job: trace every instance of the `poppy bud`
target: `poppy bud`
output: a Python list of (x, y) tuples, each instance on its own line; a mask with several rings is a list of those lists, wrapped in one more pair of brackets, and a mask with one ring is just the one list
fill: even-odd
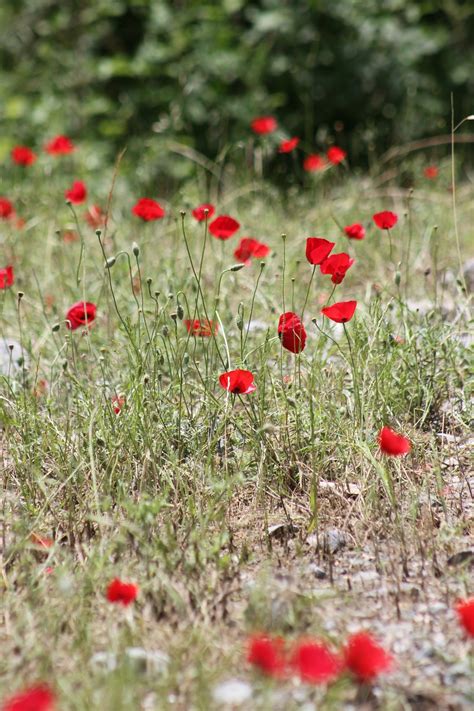
[(235, 272), (236, 272), (242, 269), (245, 265), (246, 264), (240, 263), (232, 266), (229, 270)]
[(95, 232), (96, 236), (100, 239), (101, 235), (102, 235), (102, 231), (99, 229), (98, 228)]
[(165, 324), (162, 328), (162, 335), (165, 337), (167, 337), (169, 333), (169, 330), (167, 326)]
[(171, 319), (175, 322), (176, 322), (177, 318), (177, 313), (174, 312), (170, 314)]
[(398, 286), (400, 285), (401, 277), (401, 275), (399, 271), (398, 270), (395, 274), (394, 281), (395, 281), (395, 285)]
[(182, 320), (184, 316), (184, 311), (181, 305), (179, 304), (178, 303), (177, 310), (177, 315), (180, 320)]
[(182, 211), (181, 209), (180, 214), (183, 219), (186, 215), (186, 212), (183, 210)]
[(114, 265), (116, 261), (116, 257), (111, 257), (107, 259), (105, 263), (105, 268), (108, 269), (109, 269), (114, 266)]
[(63, 370), (66, 371), (68, 367), (68, 362), (67, 360), (63, 360), (62, 365)]
[(52, 326), (52, 332), (56, 333), (57, 332), (58, 332), (60, 328), (60, 324), (58, 323), (57, 323)]
[(17, 294), (18, 301), (19, 301), (23, 298), (24, 294), (24, 292), (20, 291)]
[(183, 357), (183, 363), (186, 367), (188, 365), (189, 361), (189, 354), (187, 353), (185, 353)]
[(152, 278), (150, 277), (149, 276), (146, 280), (147, 285), (150, 286), (152, 282)]
[(138, 257), (140, 253), (140, 250), (138, 245), (135, 241), (132, 245), (132, 251), (135, 257)]
[(238, 319), (237, 322), (237, 326), (240, 331), (244, 330), (243, 329), (243, 321), (242, 319)]

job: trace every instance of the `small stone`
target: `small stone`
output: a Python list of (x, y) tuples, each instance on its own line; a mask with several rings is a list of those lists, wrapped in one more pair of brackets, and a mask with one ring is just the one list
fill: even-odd
[(252, 695), (252, 688), (248, 683), (238, 679), (230, 679), (220, 683), (213, 689), (212, 696), (215, 703), (218, 704), (233, 707), (240, 706), (249, 700)]

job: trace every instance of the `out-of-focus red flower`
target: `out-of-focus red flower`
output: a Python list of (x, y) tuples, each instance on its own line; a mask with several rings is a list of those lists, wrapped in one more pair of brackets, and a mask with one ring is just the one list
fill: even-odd
[(13, 285), (14, 281), (14, 273), (13, 266), (9, 265), (4, 268), (0, 268), (0, 289), (5, 289)]
[(193, 209), (192, 212), (193, 217), (199, 222), (205, 221), (207, 217), (208, 220), (214, 215), (215, 211), (215, 206), (209, 203), (204, 203)]
[(62, 135), (58, 135), (46, 143), (44, 150), (49, 154), (55, 156), (66, 155), (72, 153), (75, 149), (75, 147), (71, 140), (66, 136)]
[(401, 456), (411, 451), (411, 443), (407, 438), (400, 434), (398, 434), (388, 427), (384, 426), (379, 433), (378, 439), (380, 448), (383, 453), (392, 456)]
[(383, 211), (373, 215), (373, 220), (376, 225), (381, 229), (390, 229), (395, 226), (398, 220), (398, 216), (394, 213), (390, 211)]
[(14, 209), (12, 203), (6, 198), (0, 196), (0, 218), (4, 219), (8, 219), (10, 217), (14, 214)]
[(433, 165), (424, 168), (424, 176), (428, 179), (433, 180), (437, 178), (439, 173), (439, 170), (437, 166)]
[(194, 336), (201, 337), (209, 337), (218, 333), (218, 322), (214, 322), (211, 320), (204, 319), (202, 320), (197, 319), (193, 320), (188, 319), (184, 319), (183, 322), (188, 332)]
[(280, 153), (289, 153), (293, 151), (298, 145), (301, 140), (297, 137), (293, 137), (282, 141), (279, 146), (278, 151)]
[(325, 684), (337, 678), (342, 670), (342, 661), (324, 643), (304, 640), (297, 643), (292, 653), (290, 663), (292, 667), (298, 674), (302, 681), (315, 684)]
[(124, 605), (122, 606), (127, 606), (134, 602), (137, 597), (139, 590), (138, 586), (136, 584), (124, 582), (117, 578), (115, 578), (109, 584), (106, 591), (106, 597), (109, 602)]
[(39, 379), (36, 384), (36, 385), (33, 389), (32, 394), (33, 392), (33, 396), (38, 398), (41, 397), (47, 392), (48, 388), (48, 381), (45, 379)]
[(284, 640), (280, 638), (273, 638), (262, 635), (254, 635), (248, 640), (247, 655), (247, 661), (265, 675), (273, 677), (280, 678), (284, 676), (287, 670), (287, 662), (285, 650)]
[(71, 306), (66, 315), (67, 327), (68, 329), (73, 330), (84, 326), (88, 326), (93, 322), (96, 317), (97, 308), (95, 304), (90, 302), (78, 302)]
[(474, 637), (474, 597), (464, 600), (460, 600), (456, 605), (456, 610), (460, 624), (461, 624), (469, 636)]
[(335, 245), (336, 244), (323, 238), (311, 237), (306, 239), (306, 257), (309, 263), (313, 265), (319, 265), (326, 259)]
[(14, 163), (25, 166), (29, 166), (36, 162), (37, 156), (29, 147), (23, 146), (15, 146), (11, 152), (11, 158)]
[(234, 394), (248, 394), (255, 391), (256, 387), (253, 374), (249, 370), (236, 369), (236, 370), (225, 372), (219, 376), (219, 382), (221, 387)]
[(118, 415), (120, 412), (125, 403), (125, 398), (120, 396), (113, 396), (111, 400), (114, 413)]
[(56, 700), (53, 691), (45, 684), (40, 684), (25, 689), (5, 700), (1, 707), (1, 711), (53, 711), (56, 707)]
[(344, 654), (345, 665), (361, 682), (368, 682), (372, 680), (382, 673), (389, 670), (392, 665), (392, 656), (381, 647), (373, 637), (368, 633), (360, 632), (349, 637), (348, 641), (345, 647)]
[(333, 321), (339, 323), (345, 323), (351, 320), (357, 307), (357, 301), (351, 300), (352, 301), (338, 302), (328, 307), (324, 307), (320, 312)]
[(323, 156), (316, 154), (309, 154), (305, 159), (303, 163), (303, 169), (307, 172), (316, 172), (322, 170), (326, 167), (326, 162)]
[(227, 215), (221, 215), (214, 219), (209, 226), (209, 232), (218, 239), (225, 240), (229, 239), (240, 227), (239, 222), (233, 218)]
[(106, 216), (99, 205), (91, 205), (88, 209), (84, 216), (85, 219), (90, 226), (94, 229), (98, 229), (104, 225)]
[(41, 536), (33, 532), (30, 536), (30, 541), (34, 544), (43, 549), (48, 549), (52, 547), (54, 543), (53, 539), (46, 537)]
[(254, 118), (251, 123), (251, 128), (253, 132), (259, 135), (264, 135), (272, 133), (277, 129), (277, 122), (275, 118), (271, 116), (263, 116)]
[(361, 240), (365, 238), (366, 231), (362, 224), (358, 223), (353, 224), (345, 227), (344, 231), (347, 236), (352, 239), (356, 239)]
[(340, 284), (343, 280), (347, 271), (355, 261), (347, 253), (340, 253), (331, 255), (321, 263), (320, 270), (322, 274), (331, 274), (331, 281), (335, 284)]
[(251, 258), (261, 259), (267, 256), (271, 249), (265, 244), (251, 237), (247, 237), (241, 239), (237, 248), (234, 253), (235, 258), (240, 262), (247, 264), (251, 263)]
[(305, 328), (298, 315), (293, 312), (286, 312), (280, 316), (278, 326), (278, 333), (282, 346), (286, 349), (295, 354), (299, 353), (305, 349), (307, 335), (306, 334)]
[(66, 200), (75, 205), (83, 203), (86, 199), (87, 195), (87, 190), (86, 186), (83, 181), (74, 181), (71, 187), (65, 191), (65, 196)]
[(328, 149), (327, 153), (327, 157), (328, 161), (334, 165), (336, 165), (340, 163), (346, 158), (347, 154), (344, 150), (337, 146), (333, 146)]
[(144, 221), (152, 221), (160, 219), (164, 217), (165, 211), (159, 203), (150, 198), (140, 198), (132, 209), (132, 213)]
[(63, 241), (66, 243), (70, 243), (77, 242), (79, 239), (79, 235), (76, 231), (72, 230), (68, 230), (63, 233)]

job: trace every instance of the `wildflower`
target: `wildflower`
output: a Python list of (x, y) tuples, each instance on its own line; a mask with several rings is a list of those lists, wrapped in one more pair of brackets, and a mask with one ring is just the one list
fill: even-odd
[(357, 301), (351, 300), (352, 301), (338, 302), (330, 306), (324, 307), (320, 312), (333, 321), (339, 323), (345, 323), (351, 320), (357, 307)]
[(79, 234), (74, 230), (68, 230), (63, 233), (63, 241), (66, 243), (71, 243), (79, 241)]
[(355, 259), (351, 259), (348, 254), (344, 253), (331, 255), (320, 264), (320, 270), (322, 274), (331, 274), (331, 281), (335, 284), (340, 284), (343, 280), (347, 271), (352, 265)]
[(132, 209), (132, 213), (144, 221), (152, 221), (160, 219), (164, 217), (165, 211), (159, 203), (150, 198), (140, 198)]
[(233, 218), (227, 215), (220, 215), (209, 224), (209, 232), (218, 239), (225, 240), (229, 239), (240, 227), (239, 222)]
[(127, 606), (134, 602), (138, 594), (139, 590), (138, 586), (132, 583), (124, 582), (117, 578), (114, 578), (107, 587), (106, 597), (109, 602), (124, 605), (122, 606)]
[(14, 281), (14, 275), (13, 266), (9, 265), (4, 268), (0, 268), (0, 290), (5, 289), (13, 285)]
[(91, 205), (88, 209), (84, 216), (85, 219), (90, 226), (94, 229), (98, 229), (104, 225), (106, 216), (99, 205)]
[(306, 257), (309, 263), (313, 265), (319, 265), (326, 259), (335, 245), (336, 244), (323, 238), (311, 237), (306, 239)]
[(314, 172), (322, 170), (326, 167), (326, 161), (321, 155), (317, 154), (309, 154), (305, 159), (303, 163), (303, 169), (307, 172)]
[(395, 226), (398, 221), (398, 216), (394, 213), (390, 211), (383, 211), (373, 215), (373, 221), (380, 229), (384, 229), (388, 230)]
[(206, 319), (202, 320), (197, 319), (193, 320), (188, 319), (184, 319), (183, 322), (188, 332), (195, 336), (202, 337), (209, 337), (218, 333), (218, 322), (214, 322)]
[(215, 214), (215, 208), (212, 204), (204, 203), (193, 209), (192, 212), (193, 217), (199, 222), (206, 221), (204, 220), (209, 219)]
[(5, 700), (1, 707), (1, 711), (52, 711), (56, 708), (55, 703), (55, 696), (50, 688), (44, 684), (34, 685)]
[(306, 334), (305, 328), (298, 315), (293, 312), (286, 312), (280, 316), (278, 326), (278, 334), (283, 348), (284, 348), (295, 354), (299, 353), (305, 349), (307, 335)]
[(462, 600), (458, 602), (456, 606), (456, 610), (459, 620), (460, 624), (462, 625), (469, 636), (474, 637), (474, 597), (469, 598), (471, 599)]
[(382, 648), (369, 633), (361, 632), (351, 636), (346, 645), (344, 652), (344, 657), (345, 665), (361, 682), (369, 682), (383, 672), (387, 671), (392, 666), (392, 656)]
[(278, 151), (280, 153), (289, 153), (293, 151), (298, 145), (301, 140), (297, 137), (293, 137), (282, 141), (279, 146)]
[(14, 213), (13, 204), (6, 198), (0, 196), (0, 218), (5, 219), (11, 217)]
[(298, 674), (302, 681), (315, 684), (323, 684), (333, 680), (338, 676), (342, 668), (341, 660), (324, 644), (319, 642), (305, 641), (298, 642), (292, 654), (290, 663), (293, 668)]
[(409, 440), (402, 435), (398, 434), (385, 425), (380, 431), (378, 438), (380, 448), (383, 453), (392, 456), (398, 456), (406, 454), (411, 451), (411, 444)]
[(433, 165), (424, 168), (424, 175), (427, 179), (432, 180), (436, 179), (438, 177), (439, 171), (438, 167)]
[(28, 147), (24, 146), (15, 146), (11, 152), (11, 157), (13, 162), (19, 165), (28, 166), (34, 164), (37, 159), (37, 155)]
[(235, 258), (240, 262), (247, 264), (251, 262), (252, 257), (257, 259), (266, 257), (270, 253), (270, 248), (265, 244), (251, 237), (247, 237), (241, 239), (237, 248), (234, 253)]
[(253, 132), (259, 135), (264, 135), (269, 134), (273, 132), (277, 129), (277, 122), (275, 118), (271, 116), (262, 116), (254, 119), (251, 123), (251, 128)]
[(97, 308), (94, 303), (86, 302), (78, 302), (71, 306), (66, 315), (67, 327), (68, 329), (73, 330), (83, 326), (88, 326), (95, 320)]
[(120, 396), (113, 396), (111, 400), (113, 409), (115, 414), (118, 415), (121, 411), (121, 410), (125, 403), (125, 398)]
[(347, 236), (352, 239), (356, 239), (361, 240), (365, 238), (366, 231), (362, 224), (358, 223), (353, 224), (345, 227), (344, 231)]
[(72, 153), (75, 149), (75, 147), (71, 140), (66, 136), (62, 135), (58, 135), (52, 139), (45, 145), (44, 150), (49, 154), (55, 156), (66, 155)]
[(328, 149), (327, 153), (327, 157), (328, 161), (334, 165), (336, 165), (340, 163), (346, 158), (347, 154), (344, 150), (337, 146), (333, 146)]
[(30, 536), (30, 541), (34, 544), (43, 549), (47, 550), (52, 547), (54, 543), (53, 539), (41, 536), (33, 532)]
[(219, 376), (219, 382), (221, 387), (234, 394), (248, 394), (255, 391), (256, 387), (253, 374), (249, 370), (236, 369), (236, 370), (225, 372)]
[(251, 637), (248, 644), (247, 657), (247, 661), (267, 676), (280, 677), (284, 675), (287, 665), (283, 639), (279, 638), (272, 638), (261, 635), (256, 635)]
[(75, 205), (80, 204), (84, 202), (87, 196), (87, 189), (83, 181), (74, 181), (71, 187), (65, 191), (66, 200)]

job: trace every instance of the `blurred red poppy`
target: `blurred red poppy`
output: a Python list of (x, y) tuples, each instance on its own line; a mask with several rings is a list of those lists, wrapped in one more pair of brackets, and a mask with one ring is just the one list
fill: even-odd
[(366, 231), (362, 224), (358, 223), (353, 224), (345, 227), (344, 231), (347, 236), (352, 239), (356, 239), (361, 240), (365, 238)]
[(336, 165), (340, 163), (346, 158), (347, 154), (344, 150), (337, 146), (333, 146), (328, 149), (327, 153), (327, 157), (328, 161), (334, 165)]
[(75, 147), (71, 140), (66, 136), (62, 135), (58, 135), (49, 141), (45, 146), (44, 150), (51, 155), (57, 156), (71, 154), (75, 149)]
[(74, 181), (71, 187), (65, 191), (65, 198), (71, 203), (75, 205), (80, 204), (84, 202), (87, 196), (87, 189), (85, 184), (81, 181)]
[(471, 599), (461, 600), (456, 604), (456, 610), (460, 624), (462, 625), (469, 636), (474, 637), (474, 597), (469, 598)]
[(132, 213), (144, 221), (152, 221), (160, 219), (164, 217), (165, 211), (159, 203), (150, 198), (140, 198), (132, 209)]
[(317, 154), (309, 154), (305, 159), (303, 163), (303, 169), (307, 172), (314, 172), (322, 170), (326, 167), (326, 161), (321, 155)]
[(401, 456), (411, 451), (411, 444), (409, 440), (402, 435), (398, 434), (385, 425), (379, 432), (378, 440), (380, 448), (383, 453), (392, 456)]
[(52, 547), (54, 543), (53, 539), (41, 536), (33, 532), (30, 536), (30, 541), (34, 544), (43, 549), (48, 549)]
[(373, 220), (377, 226), (381, 229), (390, 229), (395, 226), (398, 220), (398, 216), (394, 213), (390, 211), (383, 211), (373, 215)]
[(12, 265), (9, 265), (4, 268), (0, 268), (0, 289), (5, 289), (13, 285), (14, 281), (14, 271)]
[(351, 300), (352, 301), (338, 302), (328, 307), (324, 307), (320, 312), (333, 321), (339, 323), (345, 323), (351, 320), (357, 307), (357, 301)]
[(297, 643), (292, 653), (290, 663), (292, 667), (298, 674), (303, 682), (316, 684), (324, 684), (333, 680), (338, 677), (342, 669), (342, 662), (324, 643), (311, 641), (301, 641)]
[(249, 370), (236, 369), (236, 370), (225, 372), (219, 376), (219, 382), (222, 387), (233, 394), (248, 394), (255, 391), (256, 387), (253, 374)]
[(284, 640), (280, 638), (272, 638), (261, 635), (254, 635), (248, 640), (247, 659), (250, 664), (266, 675), (279, 678), (285, 675), (287, 664), (284, 645)]
[(126, 606), (130, 605), (137, 597), (139, 590), (138, 586), (132, 583), (124, 582), (117, 578), (110, 582), (107, 588), (106, 597), (109, 602)]
[(27, 166), (32, 165), (37, 160), (37, 156), (29, 147), (23, 146), (17, 146), (12, 149), (11, 154), (12, 161), (17, 164)]
[(432, 165), (424, 168), (424, 176), (428, 179), (433, 180), (437, 178), (439, 173), (439, 170), (437, 166)]
[(56, 707), (56, 701), (55, 696), (51, 689), (45, 683), (40, 685), (32, 686), (6, 699), (1, 707), (1, 711), (53, 711)]
[(336, 244), (323, 238), (311, 237), (306, 239), (306, 257), (309, 263), (313, 265), (321, 264), (328, 256), (335, 245)]
[(225, 240), (229, 239), (240, 227), (239, 222), (227, 215), (220, 215), (209, 224), (209, 232), (218, 239)]
[(388, 671), (392, 665), (392, 656), (382, 648), (372, 636), (368, 633), (360, 632), (349, 637), (344, 652), (344, 659), (345, 665), (361, 682), (369, 682), (383, 672)]
[(85, 219), (90, 226), (94, 229), (98, 229), (104, 225), (106, 216), (99, 205), (91, 205), (88, 209), (84, 216)]
[(277, 128), (277, 122), (275, 118), (271, 116), (263, 116), (257, 117), (251, 122), (251, 128), (253, 132), (259, 135), (265, 135), (274, 132)]
[(183, 322), (188, 332), (195, 336), (200, 337), (209, 337), (218, 333), (218, 322), (208, 321), (207, 319), (201, 320), (197, 319), (193, 320), (188, 319), (184, 319)]
[(280, 153), (289, 153), (293, 151), (298, 145), (301, 140), (297, 137), (293, 137), (293, 138), (282, 141), (279, 146), (278, 151)]
[(118, 415), (120, 412), (125, 403), (125, 398), (120, 396), (113, 396), (111, 400), (114, 413)]
[(321, 263), (320, 270), (322, 274), (331, 274), (331, 281), (335, 284), (340, 284), (343, 280), (347, 271), (355, 261), (347, 253), (340, 253), (331, 255)]
[(286, 349), (295, 354), (299, 353), (305, 349), (307, 335), (305, 329), (305, 328), (298, 315), (293, 312), (286, 312), (280, 316), (278, 326), (278, 333), (282, 346)]
[(250, 264), (252, 258), (260, 259), (265, 257), (270, 253), (270, 248), (265, 244), (251, 237), (247, 237), (241, 239), (237, 248), (234, 253), (235, 258), (240, 262), (247, 264)]
[(73, 330), (83, 326), (88, 326), (95, 320), (97, 308), (94, 303), (86, 302), (78, 302), (71, 306), (66, 315), (67, 327), (68, 329)]
[(11, 202), (6, 198), (0, 196), (0, 218), (5, 219), (9, 218), (14, 212), (13, 206)]
[(192, 214), (195, 219), (200, 222), (204, 221), (211, 218), (215, 214), (215, 209), (214, 205), (208, 203), (204, 203), (192, 210)]

